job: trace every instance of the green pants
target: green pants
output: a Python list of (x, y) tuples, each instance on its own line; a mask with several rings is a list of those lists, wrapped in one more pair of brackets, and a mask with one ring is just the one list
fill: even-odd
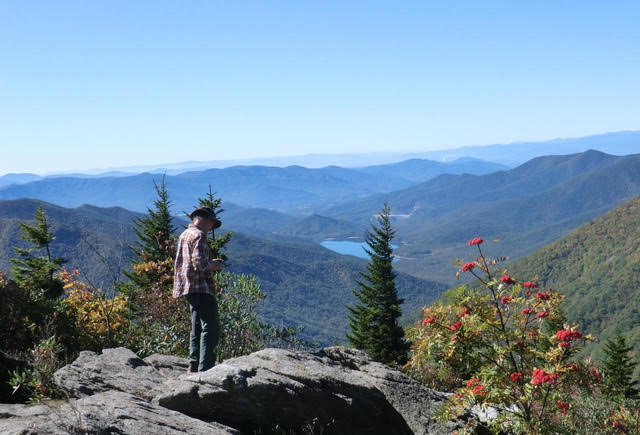
[(190, 363), (193, 370), (197, 366), (199, 372), (206, 371), (215, 365), (216, 359), (216, 348), (218, 344), (220, 333), (220, 327), (217, 302), (215, 295), (200, 293), (192, 293), (185, 296), (189, 302), (191, 317), (190, 349), (189, 356)]

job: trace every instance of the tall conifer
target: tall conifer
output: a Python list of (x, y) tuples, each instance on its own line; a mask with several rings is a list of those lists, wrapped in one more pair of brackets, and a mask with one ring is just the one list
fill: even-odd
[(393, 251), (391, 242), (395, 234), (390, 222), (390, 209), (386, 201), (378, 218), (378, 226), (372, 224), (372, 231), (368, 231), (365, 250), (370, 257), (366, 273), (361, 273), (362, 280), (358, 281), (359, 288), (353, 292), (360, 302), (354, 307), (348, 307), (351, 333), (346, 335), (350, 344), (367, 352), (371, 357), (388, 364), (402, 364), (406, 362), (409, 345), (404, 338), (404, 331), (398, 324), (398, 319), (401, 315), (400, 305), (404, 301), (398, 297), (394, 281), (397, 275), (393, 270), (392, 262), (393, 258)]

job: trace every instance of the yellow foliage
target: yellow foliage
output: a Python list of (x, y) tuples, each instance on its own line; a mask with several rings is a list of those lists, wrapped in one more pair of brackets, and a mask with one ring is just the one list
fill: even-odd
[(78, 324), (82, 326), (86, 332), (92, 335), (104, 336), (108, 334), (112, 335), (129, 326), (125, 315), (128, 309), (127, 300), (122, 296), (107, 297), (100, 289), (95, 289), (89, 285), (75, 279), (78, 274), (77, 270), (68, 271), (62, 270), (61, 277), (65, 283), (64, 287), (66, 296), (64, 300), (65, 305), (71, 309), (75, 315)]

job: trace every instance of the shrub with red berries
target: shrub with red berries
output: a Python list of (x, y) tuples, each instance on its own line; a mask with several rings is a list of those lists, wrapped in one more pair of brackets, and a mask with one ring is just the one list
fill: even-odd
[(448, 292), (446, 300), (424, 308), (424, 319), (408, 329), (408, 336), (412, 342), (411, 358), (406, 367), (408, 371), (431, 386), (457, 384), (457, 389), (440, 412), (440, 417), (446, 419), (464, 414), (476, 405), (494, 407), (502, 411), (492, 424), (497, 428), (509, 432), (540, 433), (558, 426), (563, 419), (571, 419), (584, 394), (590, 394), (600, 383), (599, 373), (591, 363), (573, 359), (580, 347), (592, 337), (581, 332), (573, 325), (565, 324), (560, 307), (562, 295), (550, 289), (539, 289), (535, 280), (522, 281), (499, 268), (500, 261), (486, 258), (481, 248), (482, 238), (474, 238), (467, 243), (478, 250), (472, 261), (463, 263), (459, 273), (472, 274), (478, 284), (473, 288), (463, 286)]

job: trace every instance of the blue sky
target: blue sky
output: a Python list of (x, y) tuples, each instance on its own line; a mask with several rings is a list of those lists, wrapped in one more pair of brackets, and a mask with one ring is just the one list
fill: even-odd
[(0, 0), (0, 172), (47, 172), (175, 162), (325, 153), (389, 151), (422, 151), (472, 145), (581, 136), (611, 131), (640, 129), (640, 1), (431, 2), (351, 1), (28, 1)]

